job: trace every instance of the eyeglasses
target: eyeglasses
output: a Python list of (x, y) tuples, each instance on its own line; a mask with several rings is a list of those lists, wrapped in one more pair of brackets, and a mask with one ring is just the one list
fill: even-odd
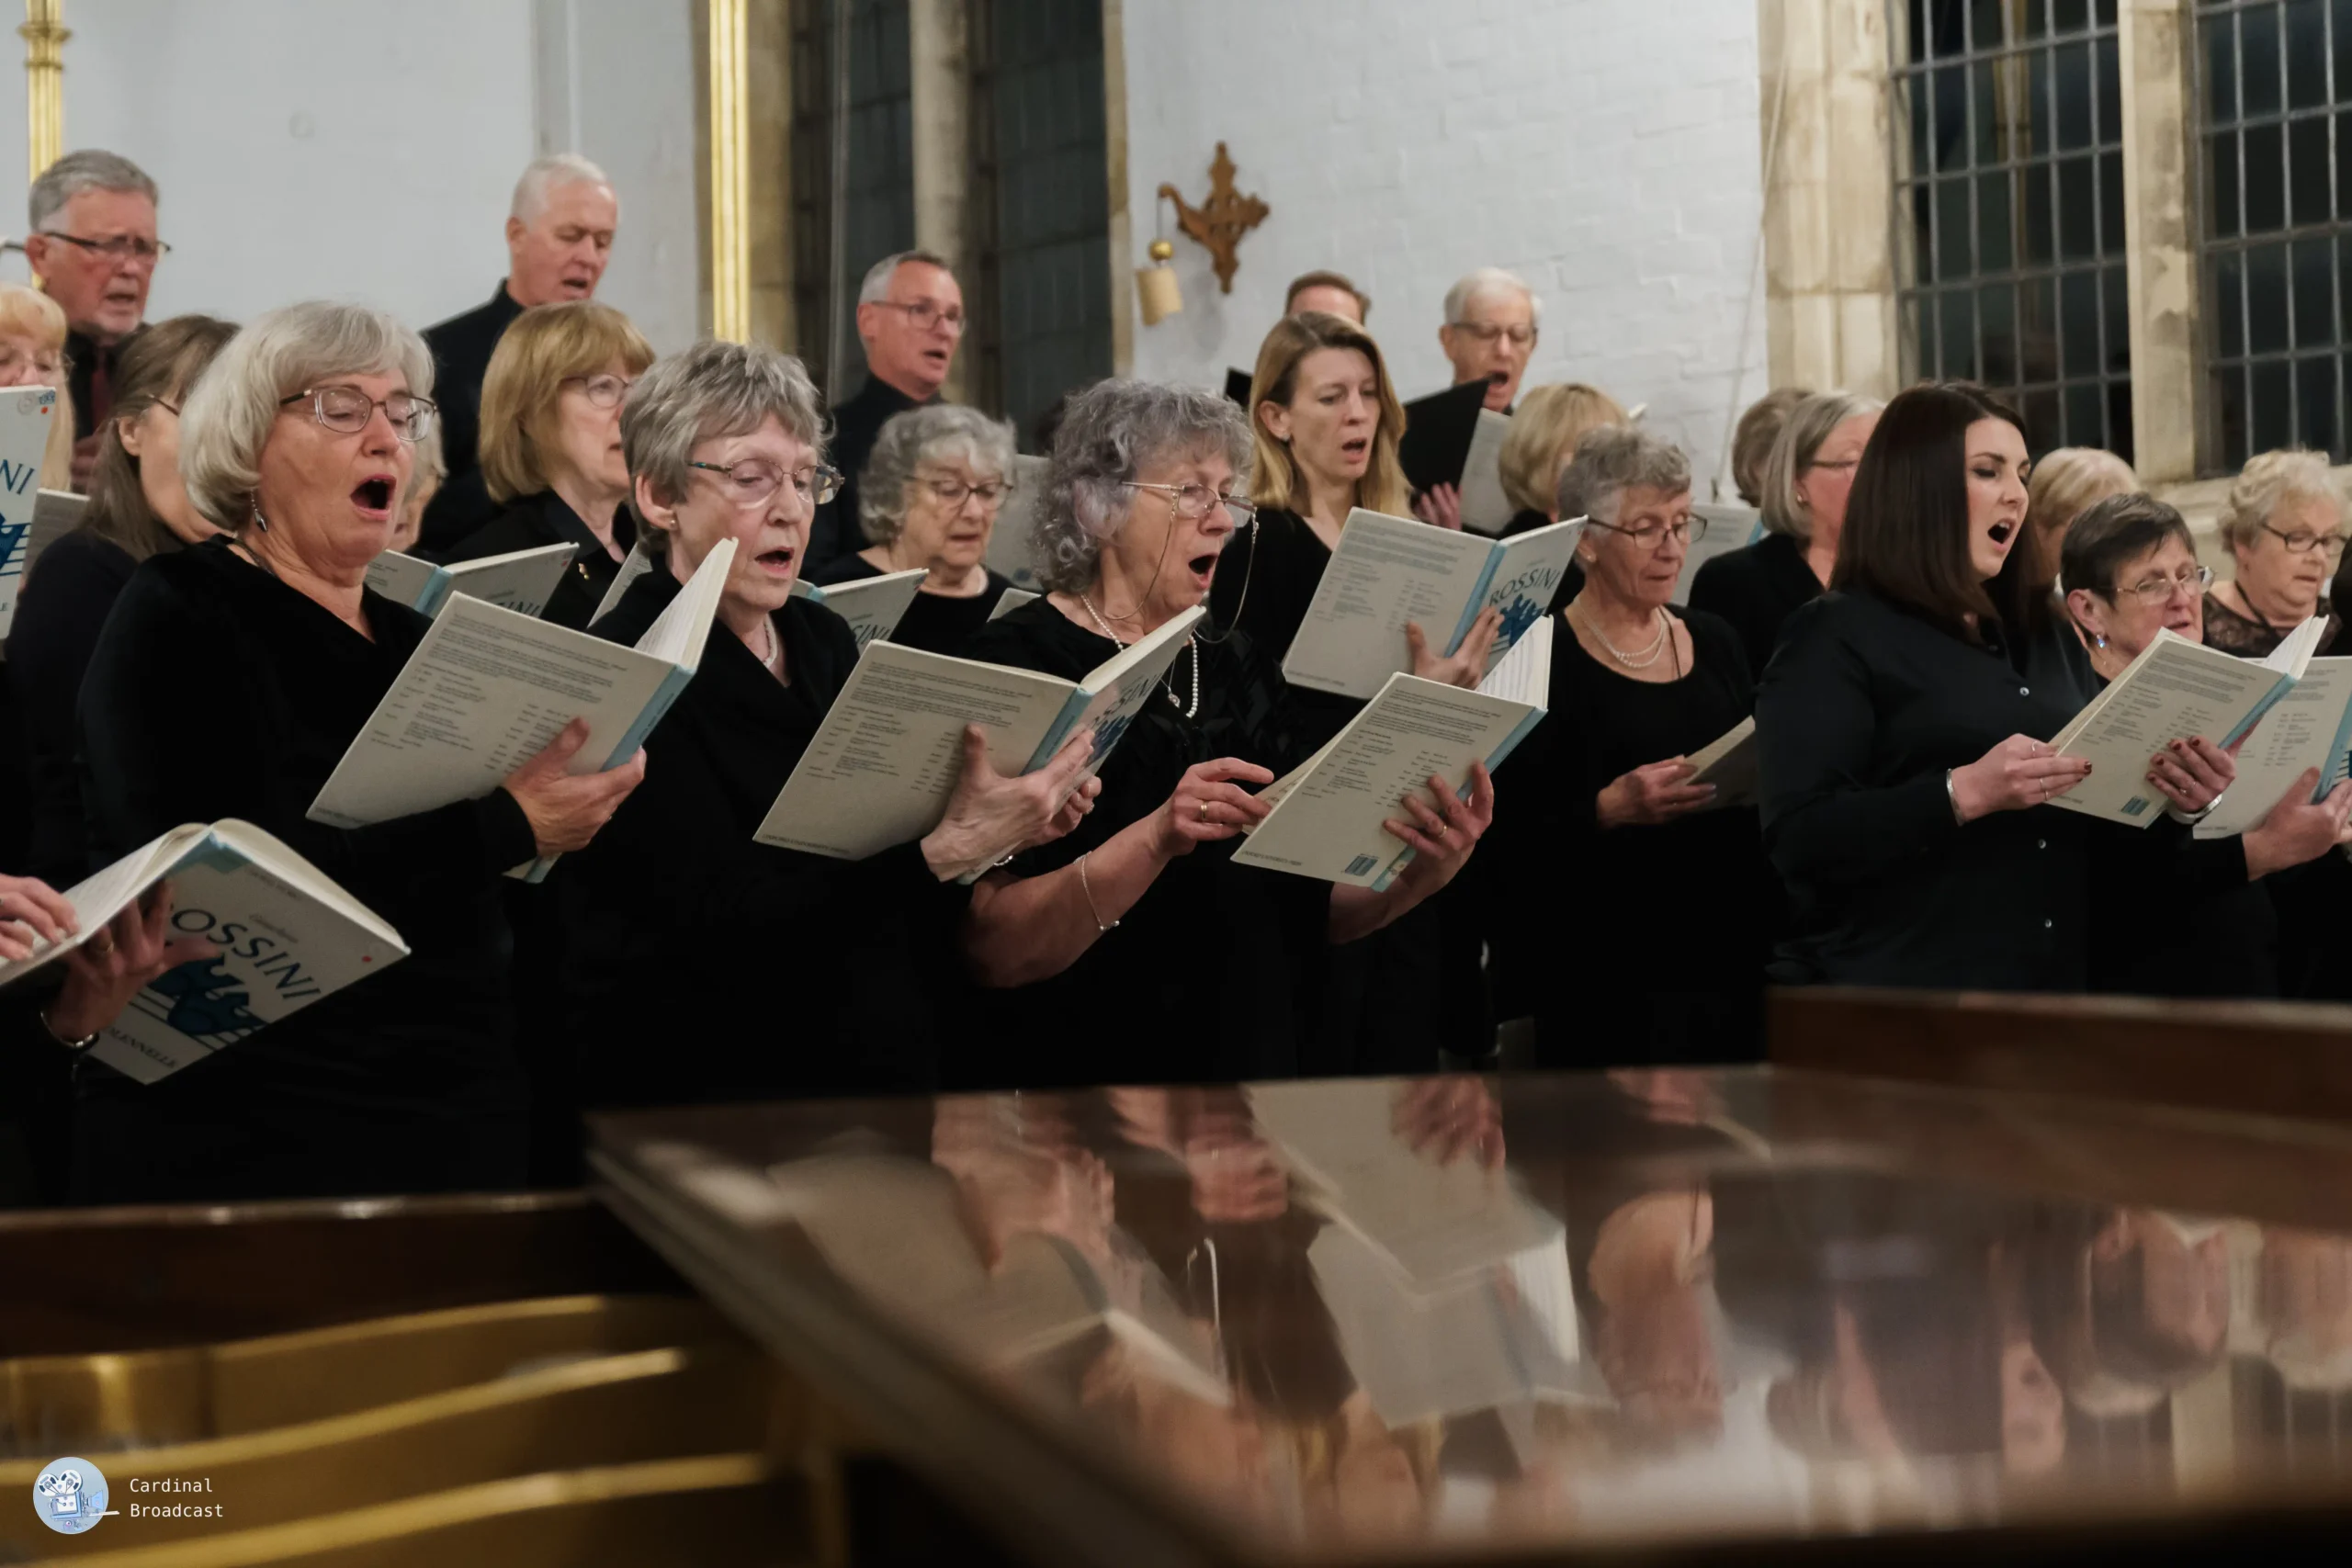
[(2286, 534), (2264, 523), (2263, 531), (2281, 540), (2289, 553), (2298, 555), (2307, 554), (2324, 546), (2328, 555), (2332, 557), (2340, 555), (2346, 547), (2346, 536), (2340, 533), (2318, 534), (2304, 530)]
[(1011, 487), (1005, 480), (972, 486), (958, 479), (928, 479), (923, 481), (933, 496), (944, 505), (952, 511), (960, 509), (968, 498), (977, 498), (984, 508), (992, 508), (998, 505)]
[(1164, 493), (1170, 496), (1171, 511), (1180, 518), (1189, 521), (1199, 521), (1207, 517), (1217, 506), (1222, 505), (1238, 526), (1247, 525), (1254, 520), (1256, 507), (1245, 498), (1217, 491), (1209, 486), (1196, 482), (1182, 486), (1139, 481), (1123, 481), (1125, 487)]
[(919, 331), (928, 331), (943, 322), (952, 333), (960, 333), (965, 329), (966, 319), (961, 308), (942, 309), (928, 300), (907, 303), (888, 300), (874, 301), (884, 307), (906, 312), (910, 324)]
[(399, 439), (407, 444), (418, 443), (430, 432), (437, 406), (431, 400), (398, 391), (382, 400), (371, 400), (358, 387), (329, 386), (307, 389), (279, 400), (279, 407), (289, 407), (306, 400), (311, 402), (315, 421), (328, 430), (345, 434), (357, 434), (367, 428), (376, 409), (382, 409)]
[(0, 385), (17, 385), (11, 378), (27, 369), (39, 377), (61, 383), (71, 375), (73, 361), (61, 352), (48, 351), (27, 354), (17, 348), (0, 349)]
[(2177, 592), (2186, 591), (2195, 594), (2200, 593), (2211, 585), (2215, 575), (2210, 568), (2199, 565), (2183, 570), (2174, 577), (2154, 576), (2135, 584), (2116, 591), (2118, 594), (2128, 593), (2135, 597), (2145, 606), (2155, 609), (2165, 604)]
[(1532, 325), (1505, 325), (1482, 322), (1461, 321), (1450, 323), (1453, 330), (1465, 333), (1483, 345), (1492, 345), (1500, 338), (1507, 337), (1513, 346), (1523, 348), (1534, 344), (1538, 330)]
[(766, 505), (789, 478), (800, 501), (810, 505), (828, 503), (838, 494), (844, 476), (824, 464), (788, 472), (763, 459), (749, 458), (727, 466), (690, 460), (688, 468), (719, 474), (724, 479), (723, 491), (737, 508), (747, 511)]
[(1679, 543), (1692, 543), (1704, 539), (1708, 529), (1708, 520), (1702, 517), (1690, 516), (1667, 524), (1655, 523), (1638, 529), (1630, 529), (1589, 518), (1585, 519), (1588, 526), (1601, 528), (1625, 536), (1640, 547), (1651, 551), (1659, 550), (1669, 535)]
[(102, 239), (94, 239), (55, 231), (42, 231), (46, 237), (62, 242), (116, 263), (130, 258), (151, 265), (169, 253), (173, 247), (163, 242), (132, 236), (113, 236)]
[(602, 410), (610, 410), (620, 405), (634, 381), (605, 373), (593, 376), (577, 376), (565, 378), (560, 384), (563, 386), (578, 386), (591, 405)]

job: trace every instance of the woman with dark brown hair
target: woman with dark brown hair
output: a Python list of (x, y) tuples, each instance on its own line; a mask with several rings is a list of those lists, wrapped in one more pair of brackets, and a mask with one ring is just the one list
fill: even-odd
[(178, 468), (179, 410), (195, 380), (236, 331), (232, 324), (199, 314), (154, 323), (122, 349), (110, 416), (101, 427), (88, 503), (77, 525), (44, 551), (26, 582), (7, 645), (7, 664), (22, 713), (34, 795), (28, 869), (58, 887), (71, 886), (91, 870), (75, 759), (75, 707), (84, 677), (114, 601), (141, 561), (200, 542), (220, 531), (198, 513)]

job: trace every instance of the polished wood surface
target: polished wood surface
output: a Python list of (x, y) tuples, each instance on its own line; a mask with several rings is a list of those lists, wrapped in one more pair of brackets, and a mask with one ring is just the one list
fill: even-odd
[(1810, 987), (1777, 990), (1770, 998), (1770, 1059), (1784, 1066), (1993, 1089), (2093, 1096), (2261, 1115), (2352, 1122), (2352, 1007), (2305, 1003), (2176, 1001), (2151, 998)]
[(670, 1111), (602, 1119), (594, 1130), (598, 1194), (773, 1354), (1025, 1562), (1175, 1564), (1388, 1559), (1764, 1561), (1831, 1552), (2074, 1560), (2128, 1547), (2270, 1551), (2352, 1530), (2352, 1133), (2325, 1125), (2042, 1094), (2000, 1094), (1771, 1070), (939, 1098), (933, 1101)]

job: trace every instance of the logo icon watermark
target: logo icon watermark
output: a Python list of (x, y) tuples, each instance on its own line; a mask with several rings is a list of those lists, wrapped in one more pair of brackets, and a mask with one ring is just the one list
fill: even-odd
[(69, 1456), (53, 1461), (41, 1471), (33, 1486), (33, 1504), (41, 1522), (56, 1532), (77, 1535), (90, 1529), (107, 1514), (108, 1488), (103, 1473), (89, 1460)]

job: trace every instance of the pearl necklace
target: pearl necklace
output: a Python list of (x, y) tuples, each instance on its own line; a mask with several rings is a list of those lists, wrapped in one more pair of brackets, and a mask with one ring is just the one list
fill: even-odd
[[(1629, 654), (1618, 649), (1589, 617), (1577, 617), (1611, 655), (1623, 667), (1636, 670), (1647, 668), (1656, 663), (1663, 652), (1671, 632), (1672, 621), (1660, 608), (1654, 612), (1659, 625), (1658, 634), (1652, 645), (1638, 655)], [(1569, 613), (1573, 616), (1573, 605)]]
[[(1176, 697), (1172, 683), (1164, 673), (1161, 682), (1163, 693), (1172, 706), (1188, 719), (1196, 717), (1200, 704), (1200, 655), (1193, 638), (1188, 635), (1186, 646), (1192, 652), (1191, 700), (1189, 707)], [(1079, 593), (1077, 597), (1105, 638), (1112, 641), (1117, 648), (1125, 649), (1131, 645), (1120, 639), (1086, 594)]]

